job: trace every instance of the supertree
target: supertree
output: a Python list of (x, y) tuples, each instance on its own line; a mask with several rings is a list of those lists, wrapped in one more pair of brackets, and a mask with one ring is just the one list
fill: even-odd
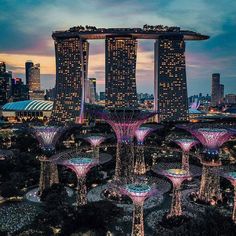
[(145, 126), (139, 127), (135, 132), (135, 136), (137, 140), (137, 145), (136, 150), (137, 154), (135, 159), (134, 172), (134, 173), (138, 175), (142, 175), (146, 173), (146, 166), (144, 152), (144, 141), (147, 136), (152, 132), (158, 129), (160, 129), (164, 127), (160, 125), (147, 125)]
[(221, 167), (221, 162), (219, 159), (219, 150), (222, 145), (232, 137), (233, 133), (227, 129), (219, 128), (192, 128), (188, 130), (201, 142), (205, 149), (203, 153), (200, 157), (201, 162), (203, 166), (201, 182), (200, 185), (199, 196), (198, 196), (200, 200), (209, 203), (213, 200), (214, 196), (216, 200), (221, 200), (220, 183), (220, 175), (214, 173), (218, 172), (220, 165)]
[(183, 181), (190, 178), (191, 176), (192, 175), (188, 174), (186, 170), (180, 169), (171, 169), (165, 170), (161, 169), (163, 170), (158, 170), (157, 173), (165, 176), (172, 182), (173, 186), (173, 193), (171, 207), (170, 212), (167, 217), (168, 218), (181, 216), (182, 215), (181, 198), (181, 185)]
[(39, 195), (41, 195), (44, 189), (49, 187), (53, 184), (59, 182), (58, 176), (58, 172), (57, 167), (54, 163), (50, 162), (50, 157), (55, 151), (55, 146), (58, 140), (65, 129), (65, 128), (52, 126), (48, 126), (42, 127), (44, 126), (40, 127), (34, 127), (32, 131), (34, 135), (38, 141), (43, 152), (43, 154), (39, 159), (41, 163), (40, 173), (39, 190)]
[(217, 201), (217, 200), (221, 200), (220, 183), (220, 175), (218, 174), (221, 163), (219, 156), (220, 147), (226, 142), (235, 134), (235, 130), (216, 127), (214, 125), (208, 124), (208, 127), (200, 127), (204, 124), (198, 125), (190, 125), (187, 124), (183, 125), (179, 125), (176, 127), (184, 129), (189, 132), (199, 140), (202, 145), (203, 145), (204, 149), (203, 153), (198, 156), (203, 166), (202, 169), (202, 174), (199, 193), (198, 195), (198, 199), (204, 202), (209, 203), (213, 203)]
[(189, 155), (190, 149), (198, 143), (198, 141), (194, 139), (190, 138), (180, 138), (173, 141), (180, 146), (182, 150), (182, 169), (187, 171), (188, 174), (189, 172)]
[(77, 179), (77, 206), (82, 206), (87, 204), (87, 193), (86, 180), (86, 176), (90, 169), (99, 163), (99, 162), (90, 157), (87, 157), (83, 155), (83, 156), (74, 157), (70, 159), (59, 162), (57, 163), (64, 165), (72, 170), (76, 173)]
[(50, 159), (51, 162), (57, 165), (63, 165), (69, 168), (75, 172), (78, 180), (78, 189), (77, 204), (78, 206), (87, 204), (87, 198), (86, 179), (86, 175), (90, 169), (96, 165), (100, 165), (104, 164), (108, 162), (112, 159), (112, 155), (101, 155), (99, 156), (99, 160), (95, 160), (92, 156), (92, 155), (86, 153), (78, 152), (77, 149), (72, 149), (74, 150), (70, 150), (58, 153), (52, 156)]
[(135, 236), (144, 236), (144, 226), (143, 207), (144, 201), (149, 197), (155, 194), (156, 190), (154, 186), (151, 186), (147, 184), (141, 183), (135, 183), (131, 184), (128, 184), (122, 187), (120, 187), (121, 192), (126, 195), (127, 195), (132, 199), (134, 207), (133, 214), (132, 231), (132, 235)]
[(222, 173), (222, 176), (226, 178), (230, 181), (234, 188), (234, 203), (232, 217), (233, 222), (236, 224), (236, 171), (230, 171), (228, 172)]
[(131, 109), (123, 108), (124, 109), (105, 110), (101, 112), (97, 112), (97, 115), (111, 125), (116, 135), (117, 139), (117, 152), (116, 159), (115, 180), (122, 180), (128, 183), (128, 182), (132, 181), (134, 170), (134, 154), (133, 139), (136, 131), (142, 123), (150, 117), (155, 115), (157, 113), (135, 109)]
[(93, 156), (95, 160), (99, 160), (99, 148), (100, 144), (106, 140), (107, 136), (106, 136), (102, 134), (86, 134), (88, 135), (83, 135), (82, 138), (89, 142), (91, 145), (93, 149)]

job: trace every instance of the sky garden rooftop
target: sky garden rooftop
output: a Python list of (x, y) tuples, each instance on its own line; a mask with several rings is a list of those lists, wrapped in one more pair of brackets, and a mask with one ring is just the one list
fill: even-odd
[(209, 38), (209, 36), (198, 33), (193, 31), (180, 29), (180, 27), (171, 27), (160, 25), (154, 26), (148, 25), (144, 25), (143, 28), (97, 28), (94, 26), (78, 26), (72, 27), (68, 30), (64, 31), (54, 31), (52, 35), (54, 39), (59, 38), (64, 38), (79, 37), (85, 39), (104, 39), (108, 36), (125, 36), (129, 35), (134, 38), (139, 39), (157, 39), (162, 36), (177, 36), (175, 35), (183, 36), (185, 40), (204, 40)]

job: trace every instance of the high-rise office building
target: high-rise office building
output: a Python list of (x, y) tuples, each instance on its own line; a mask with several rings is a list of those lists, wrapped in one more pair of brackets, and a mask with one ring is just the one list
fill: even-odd
[(212, 75), (212, 84), (211, 101), (211, 105), (214, 106), (218, 105), (220, 102), (221, 95), (220, 78), (220, 73), (215, 73), (213, 74)]
[(86, 96), (85, 101), (88, 103), (94, 104), (96, 101), (96, 78), (88, 78), (86, 81)]
[(40, 64), (35, 64), (29, 68), (28, 73), (28, 80), (29, 98), (31, 100), (44, 100), (44, 94), (45, 94), (44, 90), (41, 90), (40, 81)]
[(230, 104), (236, 104), (236, 94), (226, 94), (225, 97), (225, 103)]
[(11, 83), (11, 93), (12, 99), (14, 102), (19, 101), (27, 100), (28, 98), (28, 86), (24, 84), (21, 78), (12, 78)]
[(26, 61), (25, 64), (25, 73), (26, 85), (30, 84), (29, 83), (29, 72), (30, 68), (34, 66), (33, 62), (29, 60), (30, 61)]
[(6, 71), (6, 66), (5, 62), (0, 62), (0, 105), (3, 105), (8, 102), (11, 97), (11, 85), (12, 73), (10, 71)]
[(224, 85), (222, 84), (220, 84), (220, 102), (222, 102), (224, 98)]
[(155, 45), (155, 50), (154, 54), (155, 58), (155, 63), (154, 67), (155, 71), (154, 92), (154, 109), (159, 112), (158, 117), (158, 121), (186, 121), (188, 118), (188, 102), (187, 91), (186, 76), (185, 53), (185, 44), (183, 36), (176, 36), (162, 37), (160, 36), (158, 40), (156, 40)]
[(105, 92), (100, 92), (99, 100), (100, 99), (101, 100), (105, 100), (106, 97)]
[(6, 71), (6, 66), (5, 62), (0, 61), (0, 74), (3, 73), (7, 72)]
[(56, 63), (56, 97), (54, 101), (53, 109), (51, 119), (52, 121), (64, 123), (67, 122), (80, 122), (83, 118), (85, 94), (85, 80), (87, 79), (88, 63), (88, 57), (89, 43), (85, 40), (80, 39), (79, 37), (71, 38), (58, 38), (53, 36), (55, 41)]
[(137, 107), (136, 75), (136, 63), (137, 45), (137, 41), (131, 37), (127, 36), (123, 37), (113, 36), (107, 36), (105, 42), (105, 67), (105, 76), (106, 80), (105, 83), (106, 101), (105, 105), (109, 108), (116, 107)]
[(40, 89), (40, 64), (37, 64), (33, 65), (33, 66), (29, 68), (28, 81), (29, 91), (41, 90)]

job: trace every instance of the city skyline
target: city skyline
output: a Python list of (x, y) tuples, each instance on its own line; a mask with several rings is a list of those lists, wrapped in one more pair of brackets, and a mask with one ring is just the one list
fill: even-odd
[[(161, 24), (171, 26), (179, 26), (190, 30), (195, 29), (199, 32), (210, 35), (210, 39), (204, 42), (186, 42), (186, 56), (188, 91), (188, 96), (202, 92), (203, 94), (210, 93), (211, 87), (211, 74), (219, 72), (221, 75), (222, 84), (225, 84), (225, 93), (234, 93), (236, 86), (233, 82), (236, 77), (236, 73), (233, 65), (236, 58), (234, 54), (235, 42), (235, 15), (236, 3), (232, 1), (208, 3), (210, 1), (200, 1), (193, 3), (186, 1), (168, 1), (168, 3), (161, 1), (150, 1), (146, 3), (139, 1), (119, 1), (119, 3), (111, 1), (94, 1), (90, 4), (86, 4), (81, 1), (77, 1), (70, 3), (63, 1), (51, 4), (39, 1), (20, 3), (16, 1), (3, 1), (1, 10), (1, 16), (0, 23), (4, 37), (0, 39), (0, 60), (6, 61), (7, 69), (12, 70), (15, 77), (25, 78), (24, 71), (24, 67), (25, 61), (30, 60), (40, 63), (41, 67), (42, 87), (47, 88), (54, 87), (55, 83), (55, 64), (53, 40), (51, 38), (52, 31), (57, 30), (64, 30), (75, 25), (94, 25), (98, 27), (139, 27), (145, 24)], [(144, 92), (153, 93), (154, 70), (154, 57), (153, 48), (154, 41), (149, 41), (145, 40), (138, 43), (137, 72), (137, 88), (138, 92)], [(97, 78), (97, 87), (98, 91), (105, 91), (105, 57), (104, 59), (105, 48), (102, 41), (96, 42), (94, 40), (91, 46), (88, 77), (93, 77)], [(47, 16), (41, 17), (44, 11), (47, 11)], [(120, 9), (116, 13), (114, 9)], [(19, 16), (24, 13), (24, 17)], [(208, 24), (204, 24), (207, 19)], [(31, 22), (30, 27), (27, 22)], [(8, 17), (10, 13), (12, 17)], [(96, 22), (92, 19), (96, 18)]]

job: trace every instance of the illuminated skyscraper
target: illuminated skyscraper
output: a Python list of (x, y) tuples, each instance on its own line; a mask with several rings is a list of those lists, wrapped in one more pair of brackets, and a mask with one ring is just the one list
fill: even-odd
[(32, 61), (26, 61), (25, 64), (25, 72), (26, 84), (28, 87), (29, 81), (29, 71), (32, 66), (33, 68), (33, 64), (34, 65)]
[(154, 109), (159, 111), (159, 116), (158, 114), (159, 121), (184, 121), (188, 119), (187, 89), (186, 78), (185, 51), (185, 43), (182, 35), (176, 35), (174, 36), (160, 36), (158, 40), (156, 40), (155, 45), (155, 71), (154, 94), (155, 100)]
[(9, 101), (11, 94), (11, 86), (12, 72), (8, 71), (6, 71), (6, 66), (5, 62), (0, 62), (0, 105), (3, 105)]
[(135, 76), (136, 72), (136, 64), (137, 46), (137, 42), (134, 38), (127, 36), (123, 37), (115, 36), (106, 36), (105, 46), (106, 46), (105, 50), (106, 70), (105, 68), (106, 78), (106, 107), (110, 108), (118, 107), (116, 108), (125, 107), (137, 107), (137, 101), (136, 80)]
[(28, 71), (28, 81), (29, 91), (41, 90), (40, 89), (40, 64), (36, 64), (32, 66), (31, 66)]
[(84, 109), (85, 91), (85, 81), (87, 77), (88, 69), (88, 57), (89, 43), (85, 40), (80, 39), (79, 37), (69, 38), (64, 37), (58, 39), (53, 33), (53, 37), (55, 41), (56, 61), (56, 96), (51, 117), (52, 121), (65, 123), (66, 122), (82, 122), (84, 114), (83, 113)]
[(85, 101), (86, 103), (90, 103), (94, 104), (96, 100), (96, 78), (88, 78), (86, 81), (86, 86), (85, 90), (86, 92), (85, 97)]
[(223, 92), (223, 85), (220, 84), (220, 75), (219, 73), (215, 73), (213, 74), (212, 75), (212, 84), (211, 101), (211, 105), (214, 106), (218, 105), (220, 102), (221, 96), (221, 92)]

